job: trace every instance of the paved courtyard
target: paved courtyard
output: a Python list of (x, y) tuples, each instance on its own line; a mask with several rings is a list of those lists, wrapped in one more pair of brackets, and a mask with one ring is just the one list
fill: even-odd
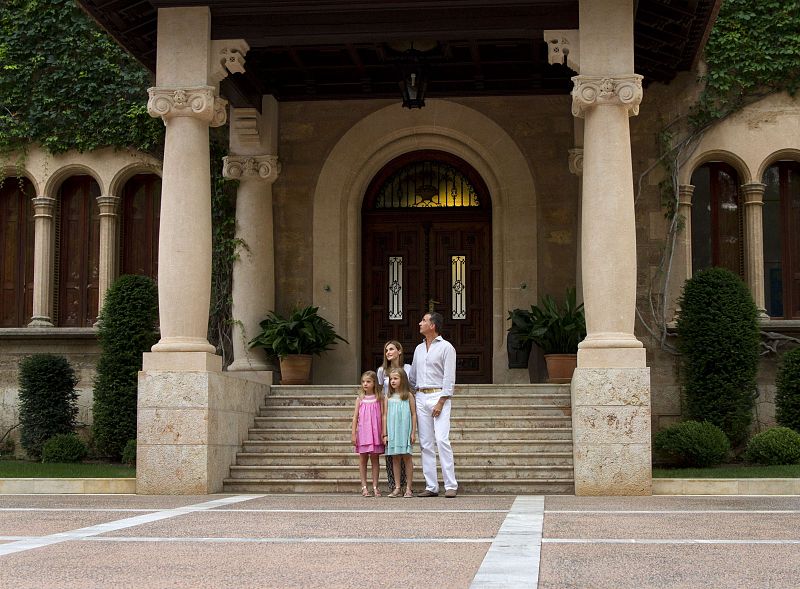
[(800, 583), (800, 496), (718, 497), (583, 498), (562, 496), (461, 496), (456, 499), (396, 499), (333, 495), (221, 495), (196, 497), (113, 495), (0, 495), (0, 587), (26, 588), (115, 587), (325, 587), (482, 588), (486, 587), (593, 588), (796, 588)]

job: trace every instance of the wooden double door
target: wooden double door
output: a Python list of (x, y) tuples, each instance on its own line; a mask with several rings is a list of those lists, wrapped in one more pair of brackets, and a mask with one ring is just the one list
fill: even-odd
[(443, 336), (455, 346), (457, 353), (457, 383), (490, 383), (492, 379), (491, 332), (492, 310), (491, 221), (489, 211), (419, 210), (408, 209), (391, 212), (377, 211), (363, 212), (362, 293), (362, 370), (373, 370), (382, 363), (383, 345), (387, 340), (397, 340), (403, 345), (407, 363), (411, 363), (414, 349), (421, 340), (418, 324), (424, 314), (432, 308), (444, 316)]

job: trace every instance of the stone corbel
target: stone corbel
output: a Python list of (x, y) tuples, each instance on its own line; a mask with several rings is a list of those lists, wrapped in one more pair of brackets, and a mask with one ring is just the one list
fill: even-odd
[(171, 117), (194, 117), (204, 121), (213, 127), (224, 125), (227, 120), (227, 101), (217, 96), (216, 89), (212, 86), (196, 86), (198, 87), (174, 88), (154, 87), (148, 88), (148, 113), (153, 117), (161, 117), (165, 124)]
[(544, 30), (543, 35), (548, 47), (548, 63), (552, 65), (557, 64), (564, 65), (576, 72), (580, 72), (580, 43), (579, 30)]
[(209, 70), (208, 75), (210, 83), (217, 84), (230, 73), (244, 73), (245, 69), (245, 56), (249, 50), (249, 45), (244, 39), (229, 39), (227, 40), (217, 40), (211, 41), (210, 47), (211, 57), (209, 60)]
[(273, 155), (265, 155), (263, 156), (227, 156), (223, 158), (223, 176), (229, 178), (237, 180), (254, 179), (258, 179), (272, 184), (277, 178), (280, 172), (281, 167), (277, 156)]
[(570, 173), (581, 177), (583, 170), (583, 148), (573, 148), (569, 150), (569, 157), (568, 161), (569, 169)]
[(643, 97), (642, 82), (643, 76), (636, 74), (618, 76), (585, 76), (581, 75), (572, 77), (574, 85), (572, 92), (572, 114), (577, 117), (583, 117), (586, 110), (598, 106), (621, 106), (626, 107), (629, 116), (638, 115), (639, 107)]

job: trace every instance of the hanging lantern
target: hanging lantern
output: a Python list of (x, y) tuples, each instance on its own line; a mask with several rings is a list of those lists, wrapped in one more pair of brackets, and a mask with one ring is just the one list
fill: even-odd
[(405, 51), (398, 64), (401, 75), (401, 79), (399, 83), (403, 99), (402, 106), (409, 109), (418, 108), (422, 108), (425, 104), (424, 99), (428, 81), (426, 68), (421, 58), (421, 52), (412, 48)]

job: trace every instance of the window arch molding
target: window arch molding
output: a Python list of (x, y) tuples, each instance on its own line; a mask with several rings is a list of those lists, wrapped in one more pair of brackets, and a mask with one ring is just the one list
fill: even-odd
[(720, 162), (730, 165), (736, 171), (741, 185), (752, 182), (752, 175), (749, 167), (743, 159), (737, 155), (727, 150), (709, 150), (694, 157), (681, 168), (681, 173), (679, 177), (679, 184), (686, 185), (691, 185), (691, 178), (700, 167), (709, 163)]
[(759, 182), (764, 182), (766, 172), (771, 167), (781, 161), (793, 161), (800, 162), (800, 149), (788, 148), (775, 151), (765, 158), (759, 167), (757, 177)]
[(46, 180), (44, 194), (48, 196), (54, 196), (58, 194), (64, 182), (74, 176), (88, 175), (97, 183), (101, 195), (106, 193), (107, 186), (105, 185), (101, 174), (89, 166), (83, 164), (71, 163), (58, 168), (51, 177)]

